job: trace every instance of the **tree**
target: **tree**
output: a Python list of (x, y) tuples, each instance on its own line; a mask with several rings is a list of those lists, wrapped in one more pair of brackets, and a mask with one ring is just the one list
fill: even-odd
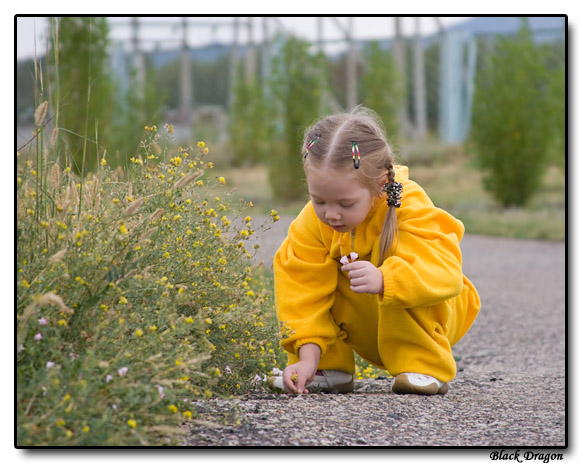
[(97, 143), (105, 142), (113, 129), (108, 123), (111, 119), (113, 106), (113, 85), (109, 74), (107, 53), (109, 28), (105, 17), (64, 17), (52, 20), (53, 36), (59, 39), (50, 42), (50, 51), (48, 55), (51, 62), (53, 80), (58, 91), (54, 92), (54, 107), (58, 109), (58, 122), (59, 134), (63, 136), (72, 158), (72, 168), (77, 172), (86, 171), (96, 165), (98, 154)]
[(484, 174), (484, 187), (505, 207), (513, 205), (522, 206), (531, 198), (541, 182), (554, 123), (548, 116), (550, 106), (549, 73), (544, 64), (542, 50), (533, 43), (531, 32), (525, 20), (516, 37), (498, 37), (491, 53), (486, 55), (481, 67), (477, 73), (472, 113), (473, 117), (471, 139), (475, 148), (479, 164)]
[(304, 129), (322, 115), (324, 95), (323, 88), (324, 76), (323, 55), (312, 55), (309, 51), (310, 43), (290, 36), (284, 42), (280, 39), (274, 43), (280, 46), (280, 50), (273, 62), (273, 71), (271, 84), (272, 98), (272, 109), (274, 125), (272, 132), (274, 136), (269, 153), (270, 181), (276, 197), (285, 200), (294, 200), (304, 195), (304, 175), (300, 150)]
[(364, 105), (373, 110), (380, 116), (384, 123), (387, 133), (392, 139), (398, 135), (399, 127), (398, 121), (400, 109), (404, 95), (402, 78), (399, 73), (394, 59), (391, 53), (380, 49), (378, 42), (371, 42), (364, 51), (364, 55), (367, 65), (367, 70), (362, 79), (361, 94), (362, 92)]
[(256, 80), (245, 82), (242, 64), (238, 69), (234, 92), (234, 102), (229, 114), (229, 144), (234, 156), (235, 165), (241, 165), (245, 163), (255, 164), (266, 158), (269, 142), (269, 128), (267, 110), (262, 91)]

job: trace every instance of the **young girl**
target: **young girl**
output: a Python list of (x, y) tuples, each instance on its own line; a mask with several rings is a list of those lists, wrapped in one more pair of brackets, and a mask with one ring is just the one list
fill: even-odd
[(274, 258), (275, 288), (277, 315), (285, 333), (280, 345), (288, 352), (288, 365), (281, 375), (269, 379), (270, 387), (292, 393), (305, 393), (311, 390), (330, 392), (349, 392), (353, 390), (354, 352), (372, 364), (389, 371), (395, 378), (392, 388), (394, 393), (445, 394), (457, 368), (450, 348), (470, 329), (480, 307), (479, 297), (471, 282), (462, 274), (462, 258), (459, 244), (464, 232), (462, 223), (443, 210), (435, 207), (422, 188), (408, 178), (408, 168), (393, 164), (393, 155), (374, 113), (360, 109), (348, 114), (339, 114), (324, 118), (306, 131), (303, 147), (303, 162), (311, 200), (291, 224), (287, 236)]

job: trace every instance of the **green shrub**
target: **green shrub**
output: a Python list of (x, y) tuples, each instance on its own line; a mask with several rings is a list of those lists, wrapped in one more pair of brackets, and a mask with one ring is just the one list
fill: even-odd
[(174, 442), (181, 422), (195, 417), (190, 407), (191, 399), (246, 391), (264, 384), (261, 380), (278, 362), (277, 329), (269, 293), (261, 283), (252, 279), (251, 260), (254, 225), (250, 217), (243, 218), (249, 203), (235, 208), (219, 197), (209, 196), (207, 188), (226, 183), (222, 177), (212, 177), (209, 173), (213, 166), (203, 142), (197, 147), (182, 148), (163, 143), (155, 127), (147, 127), (141, 155), (133, 158), (128, 172), (110, 170), (102, 156), (97, 173), (81, 179), (49, 158), (42, 169), (24, 155), (19, 156), (17, 191), (17, 445), (158, 445)]
[(402, 79), (397, 69), (395, 61), (390, 51), (381, 50), (378, 42), (373, 42), (363, 50), (364, 57), (367, 64), (367, 69), (361, 80), (361, 89), (364, 105), (377, 113), (384, 123), (389, 138), (397, 138), (399, 131), (399, 123), (398, 118), (404, 95)]
[(525, 22), (516, 37), (498, 37), (493, 50), (485, 56), (482, 68), (478, 69), (472, 113), (473, 117), (471, 138), (474, 143), (479, 163), (484, 173), (484, 186), (503, 206), (524, 205), (538, 188), (548, 159), (548, 151), (554, 131), (552, 125), (555, 121), (547, 115), (550, 107), (549, 72), (544, 65), (543, 50), (534, 44), (530, 31)]
[(302, 164), (301, 148), (304, 129), (321, 116), (324, 96), (323, 88), (323, 59), (321, 55), (312, 55), (309, 50), (310, 46), (309, 42), (292, 37), (275, 41), (275, 45), (280, 46), (280, 50), (273, 62), (273, 73), (271, 82), (274, 129), (271, 136), (270, 151), (268, 155), (270, 174), (270, 181), (275, 197), (284, 201), (298, 199), (304, 195), (304, 174)]

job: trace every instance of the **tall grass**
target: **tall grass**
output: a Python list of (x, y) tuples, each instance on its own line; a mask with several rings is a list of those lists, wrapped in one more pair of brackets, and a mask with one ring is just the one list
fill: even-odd
[[(108, 168), (106, 154), (101, 157), (98, 171), (81, 179), (47, 151), (43, 156), (18, 154), (17, 203), (17, 445), (140, 445), (172, 443), (182, 421), (197, 418), (190, 408), (190, 399), (242, 392), (262, 386), (265, 375), (278, 363), (281, 353), (277, 345), (277, 329), (270, 292), (253, 275), (251, 264), (256, 224), (248, 214), (249, 203), (232, 205), (216, 193), (216, 186), (226, 188), (224, 178), (213, 175), (208, 149), (202, 142), (194, 147), (177, 147), (161, 139), (171, 137), (172, 127), (167, 126), (162, 137), (155, 127), (146, 127), (140, 156), (133, 158), (127, 172)], [(38, 145), (43, 146), (43, 134), (40, 130)]]

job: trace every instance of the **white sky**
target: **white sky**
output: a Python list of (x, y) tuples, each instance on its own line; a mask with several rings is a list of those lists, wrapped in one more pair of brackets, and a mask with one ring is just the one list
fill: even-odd
[[(174, 47), (182, 40), (181, 17), (144, 17), (139, 19), (142, 25), (139, 38), (144, 39), (143, 45), (145, 49), (151, 48), (154, 41), (163, 40), (160, 44), (163, 48)], [(46, 18), (38, 17), (18, 17), (16, 25), (17, 59), (33, 58), (35, 49), (35, 29), (37, 54), (42, 55), (46, 49)], [(352, 32), (356, 39), (366, 39), (387, 38), (394, 35), (394, 18), (386, 16), (385, 17), (354, 17)], [(189, 27), (188, 43), (192, 48), (215, 42), (230, 43), (233, 38), (233, 27), (218, 27), (214, 29), (206, 26)], [(314, 41), (317, 39), (317, 21), (315, 17), (279, 17), (279, 21), (284, 29), (304, 38)], [(418, 24), (422, 35), (429, 35), (438, 31), (437, 21), (436, 17), (402, 17), (401, 26), (404, 35), (413, 35)], [(110, 17), (111, 30), (110, 38), (115, 41), (122, 40), (129, 42), (132, 32), (129, 22), (133, 19), (129, 17)], [(323, 22), (324, 38), (329, 39), (341, 39), (343, 35), (337, 23), (345, 28), (348, 24), (348, 17), (331, 18), (327, 16)], [(198, 24), (211, 22), (225, 24), (233, 22), (234, 17), (189, 17), (188, 24)], [(263, 18), (253, 17), (253, 39), (255, 43), (262, 41), (263, 35)], [(471, 18), (468, 17), (439, 17), (438, 21), (445, 27)], [(247, 17), (240, 17), (239, 43), (244, 43), (248, 41), (247, 29), (241, 25), (247, 21)], [(271, 19), (271, 31), (277, 27), (275, 21)]]

